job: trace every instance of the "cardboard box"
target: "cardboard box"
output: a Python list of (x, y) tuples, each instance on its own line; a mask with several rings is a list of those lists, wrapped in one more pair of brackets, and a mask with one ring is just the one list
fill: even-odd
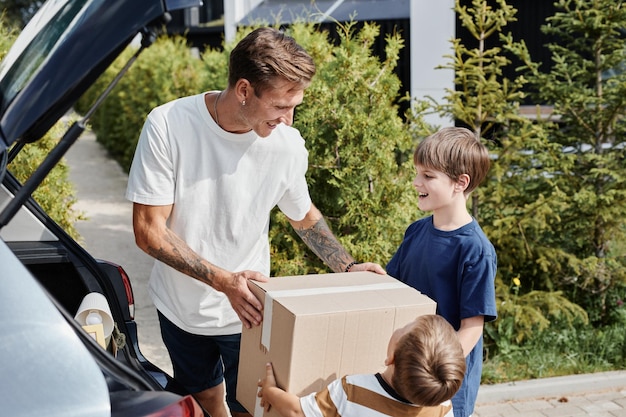
[(250, 289), (264, 304), (264, 319), (262, 325), (242, 331), (237, 393), (237, 399), (254, 416), (275, 417), (279, 415), (273, 410), (265, 414), (257, 397), (257, 381), (264, 375), (266, 362), (272, 362), (278, 386), (299, 396), (319, 391), (334, 380), (348, 374), (375, 373), (383, 370), (389, 340), (394, 330), (404, 326), (420, 315), (435, 313), (436, 303), (418, 291), (389, 276), (366, 272), (341, 273), (272, 278), (267, 284), (250, 281)]

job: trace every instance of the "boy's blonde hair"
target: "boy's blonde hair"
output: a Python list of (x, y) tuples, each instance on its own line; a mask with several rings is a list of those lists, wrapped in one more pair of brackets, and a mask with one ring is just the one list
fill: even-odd
[(304, 89), (309, 86), (316, 71), (316, 67), (312, 58), (293, 38), (274, 28), (262, 27), (253, 31), (240, 41), (231, 52), (229, 60), (229, 86), (234, 86), (239, 79), (247, 79), (253, 87), (257, 96), (261, 95), (265, 90), (270, 89), (275, 81), (280, 78), (299, 85)]
[(391, 381), (394, 388), (405, 399), (419, 406), (436, 406), (452, 398), (460, 388), (464, 378), (466, 367), (466, 363), (462, 348), (456, 332), (453, 328), (443, 317), (436, 315), (425, 315), (417, 318), (415, 324), (411, 330), (400, 338), (394, 352), (394, 373)]
[(443, 172), (452, 180), (457, 181), (462, 174), (467, 174), (470, 178), (470, 183), (465, 191), (466, 195), (472, 192), (486, 178), (491, 163), (487, 149), (470, 129), (459, 127), (446, 127), (429, 136), (419, 143), (414, 153), (414, 164), (427, 168)]

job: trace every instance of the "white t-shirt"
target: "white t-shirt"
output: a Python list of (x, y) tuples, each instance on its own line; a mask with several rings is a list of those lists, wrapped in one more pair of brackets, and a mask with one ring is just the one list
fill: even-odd
[[(270, 212), (277, 204), (285, 215), (294, 220), (301, 220), (311, 208), (311, 202), (305, 177), (308, 164), (308, 154), (300, 133), (294, 128), (281, 124), (266, 138), (259, 137), (253, 132), (234, 134), (222, 130), (215, 122), (206, 108), (203, 93), (169, 102), (152, 110), (147, 118), (140, 136), (130, 173), (126, 197), (133, 202), (148, 205), (174, 205), (167, 225), (194, 250), (210, 262), (229, 271), (255, 270), (269, 276), (270, 262), (268, 235)], [(241, 333), (241, 323), (224, 294), (156, 260), (150, 279), (149, 291), (157, 309), (176, 325), (192, 334), (219, 335)]]
[[(401, 401), (388, 392), (379, 381), (376, 375), (372, 374), (347, 375), (332, 382), (324, 390), (300, 398), (300, 403), (305, 417), (325, 417), (329, 416), (356, 417), (454, 417), (450, 400), (436, 407), (422, 407)], [(388, 390), (394, 392), (390, 386)]]

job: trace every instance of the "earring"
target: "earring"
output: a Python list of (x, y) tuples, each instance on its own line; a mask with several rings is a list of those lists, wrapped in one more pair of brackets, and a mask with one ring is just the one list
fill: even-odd
[(245, 106), (246, 105), (246, 101), (244, 99), (242, 102), (242, 106)]

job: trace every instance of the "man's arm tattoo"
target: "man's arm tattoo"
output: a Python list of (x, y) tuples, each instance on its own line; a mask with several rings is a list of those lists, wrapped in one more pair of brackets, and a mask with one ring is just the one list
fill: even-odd
[(354, 260), (347, 252), (334, 235), (328, 226), (323, 217), (311, 227), (306, 229), (296, 228), (296, 232), (310, 249), (335, 272), (343, 272), (345, 267)]
[(180, 272), (207, 284), (213, 287), (213, 282), (212, 278), (214, 271), (202, 263), (202, 259), (192, 250), (178, 237), (168, 230), (164, 240), (169, 244), (169, 249), (163, 246), (157, 247), (148, 246), (148, 253), (155, 258)]

